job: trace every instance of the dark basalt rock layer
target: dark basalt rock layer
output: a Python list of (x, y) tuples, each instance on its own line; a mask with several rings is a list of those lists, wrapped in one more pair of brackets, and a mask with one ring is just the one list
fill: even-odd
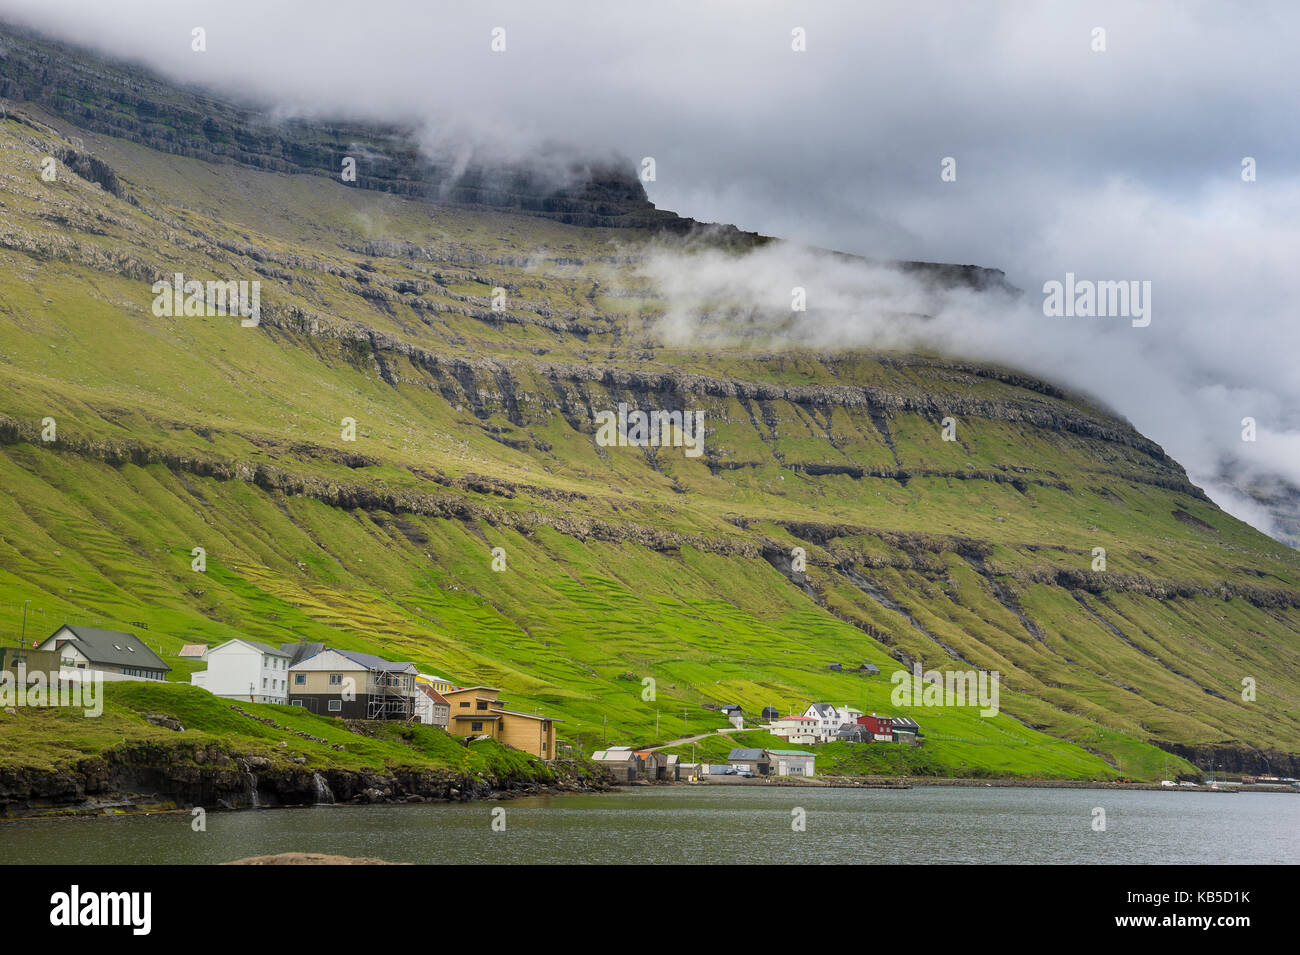
[(0, 768), (0, 817), (101, 813), (107, 811), (152, 811), (198, 807), (227, 810), (315, 805), (320, 799), (319, 783), (324, 782), (334, 803), (415, 803), (429, 801), (459, 801), (565, 791), (593, 791), (609, 789), (610, 780), (558, 761), (537, 773), (501, 777), (444, 770), (376, 772), (326, 768), (318, 772), (298, 764), (281, 765), (263, 757), (243, 756), (214, 743), (179, 741), (172, 744), (133, 742), (55, 770), (26, 767)]
[[(630, 160), (593, 160), (553, 147), (538, 160), (549, 172), (495, 161), (471, 162), (462, 168), (459, 157), (432, 157), (421, 148), (417, 125), (381, 125), (342, 120), (268, 119), (265, 104), (239, 104), (153, 76), (138, 66), (106, 62), (94, 54), (0, 22), (0, 98), (39, 105), (49, 115), (82, 130), (127, 140), (159, 151), (215, 162), (231, 162), (271, 172), (339, 177), (344, 157), (356, 159), (356, 187), (431, 201), (513, 210), (579, 226), (631, 228), (683, 235), (707, 230), (710, 241), (745, 247), (771, 240), (731, 225), (705, 224), (653, 206)], [(908, 262), (898, 265), (944, 286), (1006, 287), (1004, 272), (972, 265)], [(107, 191), (116, 193), (112, 170), (88, 167), (89, 157), (70, 156), (64, 160), (85, 178), (103, 182)]]

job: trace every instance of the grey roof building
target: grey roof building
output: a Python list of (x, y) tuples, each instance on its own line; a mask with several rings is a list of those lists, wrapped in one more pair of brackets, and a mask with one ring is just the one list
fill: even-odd
[(764, 749), (756, 748), (735, 748), (730, 751), (728, 758), (728, 764), (744, 772), (751, 772), (757, 775), (767, 775), (770, 769), (770, 759)]
[(872, 742), (874, 737), (870, 729), (863, 725), (855, 723), (844, 723), (838, 729), (835, 735), (838, 740), (850, 742)]
[(593, 753), (592, 759), (603, 764), (615, 777), (620, 782), (633, 782), (638, 778), (639, 762), (637, 755), (629, 749), (621, 748), (612, 748)]
[(39, 645), (38, 649), (59, 651), (64, 665), (79, 669), (96, 670), (137, 678), (162, 680), (171, 667), (160, 658), (134, 634), (65, 624)]

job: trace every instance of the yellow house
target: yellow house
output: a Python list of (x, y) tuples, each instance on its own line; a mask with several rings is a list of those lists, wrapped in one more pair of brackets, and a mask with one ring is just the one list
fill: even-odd
[(522, 713), (505, 709), (497, 688), (477, 686), (450, 690), (442, 694), (450, 706), (448, 732), (459, 737), (489, 736), (509, 746), (545, 759), (556, 758), (556, 719), (535, 714)]

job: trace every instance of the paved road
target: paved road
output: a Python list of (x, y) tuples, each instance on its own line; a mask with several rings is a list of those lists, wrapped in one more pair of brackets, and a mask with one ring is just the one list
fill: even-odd
[(659, 746), (649, 748), (650, 751), (655, 751), (691, 743), (697, 742), (712, 736), (728, 734), (746, 731), (746, 730), (734, 727), (729, 727), (694, 736), (686, 737), (668, 742)]

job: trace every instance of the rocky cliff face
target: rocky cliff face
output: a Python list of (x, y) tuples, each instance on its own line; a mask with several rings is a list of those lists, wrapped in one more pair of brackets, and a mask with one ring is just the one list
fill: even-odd
[[(641, 229), (684, 236), (707, 227), (711, 240), (745, 247), (768, 239), (729, 225), (705, 224), (652, 205), (631, 161), (595, 161), (562, 153), (540, 157), (537, 169), (488, 161), (462, 165), (458, 157), (434, 157), (422, 149), (416, 126), (378, 125), (350, 121), (320, 122), (295, 119), (273, 122), (257, 104), (237, 104), (154, 78), (138, 68), (110, 63), (92, 54), (0, 23), (0, 98), (35, 105), (73, 127), (123, 139), (160, 151), (276, 172), (339, 177), (345, 157), (356, 160), (356, 187), (413, 198), (519, 211), (579, 226)], [(1002, 271), (971, 265), (912, 262), (899, 264), (940, 284), (983, 288), (1006, 285)], [(105, 168), (92, 170), (97, 179), (113, 173)]]
[(0, 26), (0, 96), (12, 101), (34, 103), (78, 128), (117, 137), (165, 152), (279, 172), (339, 176), (345, 156), (356, 159), (356, 186), (406, 196), (521, 210), (579, 225), (659, 227), (683, 231), (693, 223), (654, 209), (632, 169), (573, 160), (566, 163), (568, 184), (557, 189), (545, 176), (515, 167), (478, 164), (458, 172), (453, 161), (430, 157), (420, 150), (414, 128), (290, 120), (273, 123), (254, 107), (228, 103), (195, 90), (177, 89), (136, 69), (110, 64), (73, 48)]

